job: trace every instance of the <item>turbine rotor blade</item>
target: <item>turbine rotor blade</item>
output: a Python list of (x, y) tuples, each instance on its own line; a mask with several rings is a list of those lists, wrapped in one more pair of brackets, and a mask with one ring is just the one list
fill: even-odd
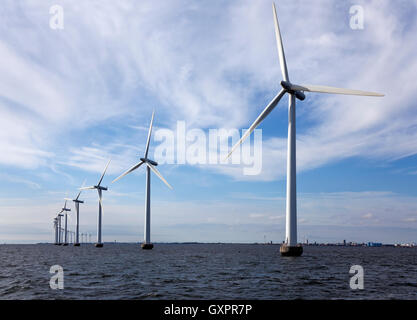
[(111, 160), (110, 158), (109, 160), (101, 177), (97, 185), (97, 186), (101, 186), (100, 185), (103, 179), (108, 167)]
[(148, 162), (146, 162), (146, 164), (160, 179), (171, 189), (173, 189), (171, 185), (167, 182), (158, 170), (152, 165)]
[(279, 93), (268, 105), (262, 112), (242, 137), (232, 148), (225, 160), (227, 160), (230, 156), (240, 144), (242, 144), (246, 139), (256, 128), (272, 111), (277, 105), (286, 92), (286, 90), (282, 89)]
[(150, 141), (152, 130), (154, 117), (155, 111), (153, 111), (151, 120), (149, 129), (148, 134), (146, 147), (145, 152), (144, 158), (147, 159), (147, 155), (148, 155)]
[(317, 92), (317, 93), (338, 94), (347, 95), (368, 96), (383, 97), (384, 95), (379, 93), (362, 91), (360, 90), (355, 90), (340, 88), (326, 86), (314, 85), (301, 85), (291, 84), (291, 90), (296, 91)]
[[(76, 198), (74, 199), (77, 200), (78, 200), (80, 195), (81, 195), (82, 191), (81, 188)], [(85, 186), (86, 178), (83, 182), (82, 186), (80, 187), (83, 188)]]
[(80, 190), (75, 199), (76, 200), (78, 200), (79, 197), (82, 191), (83, 190)]
[(142, 161), (138, 163), (118, 177), (111, 182), (113, 183), (130, 173), (140, 167), (144, 162)]
[(80, 190), (88, 190), (95, 189), (95, 186), (88, 186), (90, 187), (84, 187), (78, 189)]
[(282, 75), (285, 81), (289, 81), (288, 71), (285, 56), (282, 39), (278, 21), (275, 5), (275, 3), (273, 3), (273, 10), (275, 27), (275, 31), (277, 46)]

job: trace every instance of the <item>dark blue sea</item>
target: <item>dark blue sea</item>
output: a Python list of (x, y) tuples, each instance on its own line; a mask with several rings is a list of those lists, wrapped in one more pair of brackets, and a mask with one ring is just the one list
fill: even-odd
[[(279, 245), (225, 244), (155, 244), (153, 251), (142, 250), (138, 244), (106, 244), (102, 248), (96, 248), (90, 244), (83, 244), (79, 247), (65, 247), (48, 244), (26, 245), (0, 245), (0, 299), (417, 299), (417, 248), (372, 247), (304, 247), (304, 256), (297, 258), (287, 258), (279, 256)], [(349, 283), (352, 276), (349, 272), (352, 265), (362, 265), (364, 272), (364, 290), (351, 290)], [(64, 289), (50, 289), (51, 265), (60, 265), (63, 269)]]

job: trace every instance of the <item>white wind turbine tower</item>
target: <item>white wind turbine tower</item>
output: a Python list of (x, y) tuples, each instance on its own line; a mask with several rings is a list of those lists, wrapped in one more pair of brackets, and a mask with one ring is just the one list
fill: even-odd
[(296, 98), (302, 101), (305, 99), (304, 92), (312, 92), (351, 95), (380, 97), (384, 95), (377, 93), (315, 85), (299, 85), (291, 83), (289, 78), (284, 51), (281, 35), (275, 7), (273, 3), (273, 11), (275, 26), (275, 32), (279, 59), (283, 80), (281, 83), (282, 89), (263, 111), (235, 146), (231, 150), (227, 158), (231, 155), (234, 150), (238, 147), (269, 114), (277, 105), (283, 96), (288, 92), (289, 98), (289, 107), (288, 112), (289, 122), (288, 127), (287, 174), (286, 207), (286, 238), (284, 243), (279, 250), (283, 256), (297, 256), (301, 255), (303, 251), (302, 246), (297, 244), (297, 220), (296, 197), (296, 106)]
[(63, 245), (66, 246), (68, 245), (68, 216), (67, 212), (71, 211), (71, 209), (67, 208), (66, 209), (67, 200), (65, 200), (64, 207), (62, 208), (61, 213), (64, 212), (65, 219), (64, 232), (64, 241)]
[(150, 214), (151, 210), (150, 205), (150, 170), (152, 170), (171, 190), (172, 188), (157, 169), (155, 168), (158, 164), (158, 163), (148, 158), (148, 154), (151, 136), (154, 117), (154, 113), (153, 111), (148, 134), (147, 140), (144, 157), (140, 158), (140, 162), (136, 164), (131, 168), (111, 182), (113, 183), (140, 167), (142, 164), (146, 164), (146, 186), (145, 209), (145, 213), (144, 236), (144, 243), (141, 244), (142, 249), (152, 249), (153, 245), (150, 240)]
[[(79, 200), (80, 195), (82, 191), (81, 189), (75, 199), (70, 199), (66, 198), (66, 200), (74, 202), (76, 211), (76, 226), (75, 237), (74, 246), (80, 246), (79, 237), (79, 205), (80, 203), (84, 203), (84, 201)], [(85, 181), (84, 180), (83, 187), (85, 183)]]
[(57, 215), (58, 227), (58, 238), (57, 245), (61, 245), (62, 243), (62, 235), (61, 220), (62, 216), (63, 218), (62, 209), (61, 212)]
[(53, 220), (55, 235), (55, 239), (54, 244), (57, 245), (58, 243), (58, 219), (56, 216)]
[(102, 238), (102, 191), (104, 190), (105, 191), (109, 189), (106, 187), (102, 187), (101, 184), (108, 167), (111, 160), (112, 159), (110, 159), (107, 164), (101, 177), (97, 185), (88, 187), (84, 187), (80, 188), (80, 190), (84, 190), (97, 189), (99, 198), (99, 206), (98, 219), (97, 238), (97, 242), (94, 247), (103, 247)]

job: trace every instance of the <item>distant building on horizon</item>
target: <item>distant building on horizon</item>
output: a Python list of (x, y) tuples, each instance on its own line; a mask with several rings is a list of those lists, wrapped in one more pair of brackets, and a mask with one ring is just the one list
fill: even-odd
[(370, 242), (368, 242), (367, 246), (370, 247), (382, 247), (382, 243)]

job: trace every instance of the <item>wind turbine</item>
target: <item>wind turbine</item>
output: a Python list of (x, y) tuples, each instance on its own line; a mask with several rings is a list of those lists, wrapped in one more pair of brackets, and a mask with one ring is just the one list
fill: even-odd
[(142, 249), (146, 249), (149, 250), (153, 248), (153, 245), (150, 240), (150, 185), (150, 170), (152, 170), (171, 190), (172, 188), (157, 169), (155, 168), (158, 164), (158, 163), (148, 158), (148, 154), (153, 123), (155, 111), (154, 113), (153, 111), (148, 134), (147, 140), (144, 157), (140, 158), (140, 162), (136, 164), (113, 181), (111, 182), (113, 183), (140, 167), (142, 164), (146, 164), (146, 185), (145, 208), (145, 215), (144, 238), (144, 243), (141, 244)]
[(53, 220), (55, 235), (55, 240), (54, 244), (57, 245), (58, 243), (58, 219), (56, 216)]
[(71, 209), (67, 208), (66, 209), (67, 200), (65, 200), (64, 207), (62, 209), (60, 213), (64, 212), (65, 219), (64, 232), (64, 241), (63, 245), (66, 246), (68, 245), (68, 230), (67, 223), (68, 217), (67, 212), (71, 211)]
[(295, 111), (296, 105), (296, 98), (302, 101), (306, 98), (304, 92), (313, 92), (335, 94), (351, 95), (381, 97), (383, 94), (324, 86), (310, 85), (298, 85), (290, 82), (278, 20), (274, 2), (273, 5), (273, 11), (275, 26), (275, 32), (279, 59), (283, 80), (281, 83), (282, 89), (262, 112), (249, 129), (235, 145), (231, 150), (226, 159), (231, 155), (233, 151), (237, 148), (272, 111), (277, 105), (283, 96), (288, 92), (289, 98), (289, 107), (288, 112), (289, 122), (288, 127), (287, 174), (286, 207), (286, 237), (285, 241), (279, 250), (283, 256), (300, 256), (303, 251), (302, 246), (297, 244), (297, 220), (296, 197), (296, 115)]
[(102, 175), (101, 176), (99, 181), (97, 185), (93, 186), (85, 187), (80, 188), (81, 192), (83, 190), (97, 189), (99, 198), (99, 206), (98, 221), (97, 238), (97, 242), (94, 247), (103, 247), (102, 238), (102, 191), (104, 190), (105, 191), (109, 189), (106, 187), (102, 187), (101, 184), (108, 167), (111, 160), (112, 159), (110, 159), (107, 164)]
[(58, 227), (58, 238), (57, 245), (61, 245), (62, 243), (62, 232), (61, 223), (61, 219), (63, 215), (62, 216), (62, 211), (57, 215)]
[[(84, 203), (84, 201), (79, 200), (80, 195), (82, 191), (81, 189), (75, 199), (70, 199), (66, 198), (66, 200), (74, 202), (76, 211), (76, 226), (75, 239), (74, 246), (80, 246), (79, 239), (79, 205), (80, 203)], [(85, 181), (84, 180), (83, 187), (85, 183)]]

